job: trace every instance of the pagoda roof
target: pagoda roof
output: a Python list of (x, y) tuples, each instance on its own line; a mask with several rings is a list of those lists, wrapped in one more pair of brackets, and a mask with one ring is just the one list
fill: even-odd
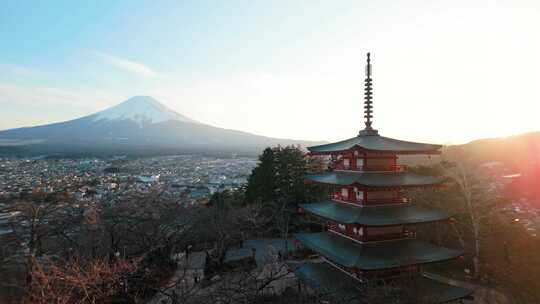
[(400, 204), (384, 206), (372, 206), (366, 207), (354, 206), (350, 204), (338, 203), (329, 200), (321, 202), (317, 203), (304, 204), (300, 205), (305, 211), (326, 219), (336, 222), (346, 224), (358, 224), (368, 226), (384, 226), (408, 224), (423, 223), (446, 220), (450, 217), (445, 213), (437, 210), (433, 210), (419, 207), (413, 204)]
[(451, 249), (434, 245), (427, 242), (415, 239), (406, 239), (380, 242), (364, 243), (355, 242), (345, 237), (329, 232), (322, 232), (318, 233), (303, 233), (295, 234), (295, 238), (311, 249), (321, 254), (331, 260), (346, 267), (352, 267), (364, 270), (378, 270), (420, 264), (444, 261), (456, 258), (464, 254), (463, 250)]
[(349, 276), (327, 263), (300, 263), (288, 262), (288, 266), (302, 282), (316, 290), (323, 296), (332, 297), (336, 300), (343, 301), (347, 303), (361, 303), (360, 299), (362, 298), (361, 287), (360, 282)]
[(314, 182), (335, 185), (351, 185), (356, 184), (374, 187), (403, 187), (426, 186), (441, 184), (443, 181), (442, 179), (430, 176), (424, 176), (408, 172), (371, 172), (349, 171), (332, 171), (316, 174), (309, 174), (305, 176), (306, 179)]
[(360, 134), (358, 136), (338, 142), (328, 144), (313, 146), (307, 148), (311, 153), (318, 154), (329, 154), (333, 152), (338, 152), (350, 150), (356, 148), (377, 152), (388, 152), (400, 154), (431, 154), (438, 153), (442, 146), (440, 145), (421, 143), (406, 141), (371, 134), (365, 135)]
[[(308, 263), (298, 264), (288, 263), (289, 267), (301, 281), (324, 295), (333, 297), (334, 299), (347, 301), (347, 303), (363, 303), (362, 300), (366, 299), (364, 289), (367, 288), (377, 288), (376, 286), (368, 284), (363, 284), (331, 265), (323, 262), (324, 263)], [(429, 278), (423, 275), (420, 275), (408, 281), (404, 281), (402, 288), (393, 288), (394, 294), (388, 294), (388, 289), (383, 293), (376, 293), (383, 297), (388, 296), (388, 302), (396, 303), (396, 300), (401, 299), (407, 303), (411, 300), (407, 295), (414, 297), (420, 303), (445, 303), (461, 299), (470, 296), (473, 290), (452, 285)], [(415, 295), (411, 294), (411, 291), (422, 291)], [(386, 287), (383, 284), (381, 288)], [(385, 299), (378, 299), (382, 301)]]

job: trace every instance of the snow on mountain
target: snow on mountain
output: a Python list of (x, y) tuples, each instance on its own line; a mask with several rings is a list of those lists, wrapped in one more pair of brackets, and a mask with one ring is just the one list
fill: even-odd
[(198, 123), (198, 122), (180, 114), (162, 104), (153, 98), (148, 96), (135, 96), (117, 105), (102, 111), (95, 114), (93, 120), (97, 122), (105, 120), (109, 121), (126, 120), (130, 120), (135, 122), (141, 126), (145, 124), (153, 124), (172, 120), (193, 123)]

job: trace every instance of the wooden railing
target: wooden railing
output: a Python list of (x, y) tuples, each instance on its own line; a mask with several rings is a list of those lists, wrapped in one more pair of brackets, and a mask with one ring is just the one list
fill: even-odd
[(367, 206), (368, 205), (376, 205), (383, 204), (402, 203), (409, 203), (412, 201), (411, 198), (401, 197), (397, 197), (399, 198), (378, 199), (369, 199), (365, 202)]
[(338, 161), (331, 166), (333, 170), (350, 170), (354, 171), (375, 172), (406, 172), (409, 168), (405, 165), (375, 165), (363, 166), (359, 166), (356, 168), (354, 168), (350, 165), (345, 165), (342, 161)]
[(333, 167), (334, 170), (351, 170), (353, 169), (351, 165), (346, 165), (341, 161), (337, 162), (336, 162)]
[(370, 165), (366, 166), (360, 166), (359, 169), (361, 171), (370, 171), (389, 172), (403, 172), (407, 171), (408, 167), (405, 165)]
[(403, 197), (383, 199), (369, 199), (365, 201), (362, 199), (359, 200), (353, 195), (352, 199), (351, 197), (344, 198), (340, 193), (334, 193), (329, 197), (333, 200), (340, 201), (357, 204), (376, 205), (390, 204), (401, 203), (410, 203), (412, 200), (409, 198)]

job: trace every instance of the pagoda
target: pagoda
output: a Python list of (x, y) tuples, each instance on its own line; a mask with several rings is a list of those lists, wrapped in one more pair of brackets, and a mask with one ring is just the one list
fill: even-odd
[(374, 286), (370, 283), (395, 281), (406, 278), (414, 278), (414, 282), (421, 285), (421, 296), (424, 302), (437, 303), (456, 301), (469, 296), (472, 290), (449, 284), (443, 280), (436, 280), (422, 271), (424, 264), (447, 261), (464, 255), (463, 250), (441, 247), (416, 238), (416, 225), (421, 224), (447, 221), (450, 217), (439, 210), (432, 210), (415, 205), (406, 195), (405, 189), (435, 187), (442, 184), (442, 180), (435, 177), (418, 175), (409, 171), (407, 167), (398, 163), (399, 155), (425, 155), (440, 154), (441, 145), (404, 141), (381, 136), (373, 127), (372, 80), (372, 69), (368, 52), (366, 71), (364, 112), (365, 128), (352, 138), (333, 143), (309, 147), (309, 155), (324, 157), (329, 163), (329, 170), (323, 173), (306, 175), (306, 181), (330, 186), (330, 197), (325, 201), (300, 205), (302, 210), (321, 219), (326, 223), (324, 232), (295, 234), (295, 239), (304, 247), (315, 252), (322, 258), (322, 262), (297, 265), (292, 269), (303, 282), (316, 288), (329, 290), (341, 288), (340, 292), (360, 301), (364, 292), (362, 286)]

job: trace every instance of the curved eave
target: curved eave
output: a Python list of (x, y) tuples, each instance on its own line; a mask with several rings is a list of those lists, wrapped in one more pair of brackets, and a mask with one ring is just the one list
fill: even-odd
[(464, 254), (463, 250), (452, 249), (436, 246), (424, 241), (413, 239), (398, 240), (374, 243), (359, 243), (330, 232), (323, 232), (319, 233), (299, 233), (294, 236), (304, 245), (321, 254), (335, 263), (348, 267), (356, 268), (369, 271), (372, 270), (380, 270), (445, 261), (454, 259)]
[(360, 135), (349, 139), (338, 142), (315, 146), (307, 147), (311, 154), (329, 154), (342, 152), (351, 150), (352, 149), (359, 149), (371, 152), (380, 152), (398, 154), (440, 154), (441, 145), (421, 143), (399, 140), (386, 137), (369, 135)]
[[(358, 281), (336, 268), (326, 263), (305, 263), (301, 264), (295, 263), (287, 263), (289, 269), (303, 282), (324, 295), (331, 295), (340, 300), (346, 299), (354, 303), (364, 303), (362, 300), (365, 294), (363, 288), (377, 288), (372, 285), (360, 285)], [(406, 280), (404, 288), (414, 288), (420, 291), (418, 301), (424, 303), (446, 303), (469, 297), (473, 292), (473, 290), (441, 282), (422, 275), (412, 281)], [(380, 287), (385, 288), (384, 284)]]
[(318, 292), (322, 296), (330, 297), (338, 300), (339, 301), (345, 301), (348, 303), (363, 303), (362, 298), (361, 286), (357, 280), (339, 270), (325, 262), (321, 263), (298, 263), (290, 262), (286, 264), (290, 270), (295, 274), (298, 279)]
[(310, 174), (305, 176), (305, 179), (312, 182), (331, 185), (338, 185), (345, 186), (360, 185), (370, 187), (418, 187), (439, 185), (443, 183), (443, 180), (439, 178), (428, 176), (423, 176), (408, 172), (372, 172), (338, 171), (334, 171), (317, 174)]
[(363, 207), (355, 206), (349, 204), (337, 203), (329, 200), (323, 202), (299, 205), (305, 211), (319, 217), (335, 222), (345, 224), (357, 224), (367, 226), (386, 226), (427, 223), (447, 220), (451, 217), (443, 212), (436, 210), (432, 210), (419, 207), (415, 205), (406, 204), (391, 206)]
[(439, 155), (443, 153), (437, 149), (433, 150), (412, 150), (408, 151), (398, 150), (381, 150), (369, 149), (365, 147), (357, 145), (354, 145), (349, 148), (338, 150), (321, 151), (313, 150), (309, 150), (311, 147), (308, 148), (310, 155), (324, 155), (339, 154), (343, 154), (347, 152), (357, 150), (366, 152), (377, 153), (395, 154), (400, 155)]

